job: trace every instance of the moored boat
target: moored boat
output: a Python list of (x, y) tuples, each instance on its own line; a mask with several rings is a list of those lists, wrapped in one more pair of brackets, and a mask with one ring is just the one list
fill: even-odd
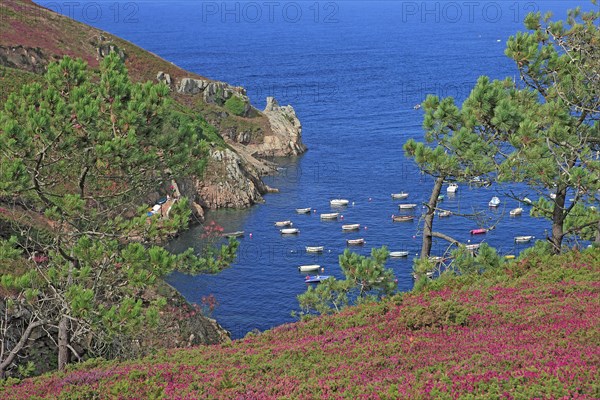
[(321, 267), (320, 265), (302, 265), (298, 267), (299, 271), (302, 272), (318, 271)]
[(482, 234), (483, 234), (487, 233), (487, 229), (483, 228), (479, 228), (477, 229), (472, 229), (470, 232), (471, 235)]
[(389, 257), (396, 258), (406, 257), (410, 254), (409, 253), (408, 251), (393, 251), (389, 253)]
[(285, 228), (280, 230), (281, 234), (297, 234), (301, 231), (297, 228)]
[(448, 217), (452, 215), (452, 213), (453, 212), (445, 210), (447, 211), (439, 211), (438, 214), (439, 217)]
[(482, 244), (478, 243), (476, 244), (469, 244), (465, 245), (465, 248), (468, 250), (472, 251), (477, 250), (480, 246)]
[(243, 237), (244, 235), (244, 231), (235, 231), (237, 232), (232, 232), (224, 233), (223, 236), (227, 238), (234, 238)]
[(331, 219), (329, 220), (337, 219), (339, 215), (339, 213), (323, 213), (325, 214), (320, 214), (320, 218), (323, 219)]
[(440, 202), (444, 200), (445, 196), (443, 195), (439, 195), (437, 199), (438, 202)]
[(291, 226), (293, 225), (292, 221), (288, 220), (284, 221), (279, 221), (275, 222), (275, 226), (278, 227), (284, 227)]
[(534, 240), (535, 236), (517, 236), (513, 238), (516, 243), (525, 243), (530, 242), (533, 238)]
[(311, 208), (309, 207), (305, 208), (299, 208), (295, 209), (296, 213), (301, 214), (307, 214), (311, 212)]
[(402, 200), (408, 198), (409, 194), (410, 193), (402, 192), (400, 193), (392, 193), (391, 195), (392, 199)]
[(456, 193), (456, 192), (458, 189), (458, 185), (455, 183), (450, 183), (447, 189), (447, 192), (450, 193)]
[(332, 276), (326, 275), (317, 275), (313, 276), (307, 276), (305, 279), (305, 283), (318, 283), (331, 277)]
[(305, 246), (306, 252), (312, 253), (316, 253), (323, 252), (324, 250), (324, 246)]
[(393, 222), (409, 222), (414, 220), (414, 216), (404, 215), (406, 216), (393, 216), (392, 218)]
[[(429, 271), (425, 273), (425, 276), (428, 278), (432, 278), (434, 273), (432, 272), (434, 271)], [(418, 280), (418, 279), (420, 275), (415, 272), (413, 272), (412, 275), (413, 279)]]
[(532, 205), (533, 203), (533, 201), (527, 197), (523, 198), (522, 202), (528, 205)]
[(347, 231), (352, 231), (357, 230), (360, 228), (360, 224), (345, 224), (347, 225), (342, 225), (342, 230)]
[(349, 202), (349, 200), (345, 199), (334, 199), (330, 200), (330, 205), (333, 206), (347, 206)]
[(349, 239), (345, 242), (347, 242), (347, 245), (364, 245), (365, 243), (365, 242), (364, 238), (360, 238), (358, 239)]
[(407, 203), (403, 204), (400, 204), (398, 205), (399, 209), (413, 209), (417, 207), (417, 204), (411, 203)]
[(518, 207), (511, 210), (510, 209), (509, 215), (512, 216), (517, 216), (522, 214), (524, 208)]
[(491, 207), (497, 207), (499, 206), (501, 202), (499, 198), (496, 196), (495, 196), (488, 202), (488, 206)]

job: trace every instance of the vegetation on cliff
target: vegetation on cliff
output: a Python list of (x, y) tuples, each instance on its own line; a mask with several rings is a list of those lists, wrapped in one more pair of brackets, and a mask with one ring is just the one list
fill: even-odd
[(159, 327), (167, 301), (155, 292), (160, 279), (177, 268), (192, 273), (221, 271), (234, 259), (237, 243), (233, 240), (218, 252), (197, 257), (191, 249), (179, 255), (172, 254), (156, 244), (187, 226), (191, 214), (187, 199), (179, 197), (161, 207), (161, 213), (147, 213), (149, 193), (160, 191), (166, 193), (172, 179), (201, 174), (203, 156), (203, 123), (174, 112), (170, 104), (168, 88), (163, 84), (131, 82), (123, 62), (115, 52), (103, 58), (98, 74), (89, 71), (84, 61), (67, 57), (49, 65), (44, 82), (28, 84), (9, 97), (0, 113), (0, 196), (2, 200), (0, 242), (2, 274), (0, 284), (6, 293), (0, 335), (0, 376), (20, 367), (34, 330), (43, 329), (57, 346), (56, 366), (61, 369), (72, 360), (101, 356), (109, 358), (135, 356), (155, 350), (145, 334)]
[[(519, 33), (508, 40), (505, 54), (515, 61), (521, 80), (520, 84), (510, 78), (500, 81), (492, 81), (487, 77), (481, 77), (461, 107), (457, 106), (452, 98), (441, 99), (430, 95), (423, 104), (425, 115), (423, 126), (426, 132), (424, 144), (411, 140), (404, 145), (407, 154), (412, 157), (422, 170), (435, 178), (424, 226), (422, 258), (428, 258), (433, 236), (457, 242), (431, 228), (440, 188), (445, 181), (469, 181), (479, 176), (490, 182), (524, 182), (540, 199), (532, 204), (531, 214), (551, 220), (550, 251), (556, 255), (564, 250), (563, 239), (570, 236), (600, 242), (600, 215), (597, 205), (600, 186), (600, 80), (598, 70), (600, 58), (598, 11), (582, 12), (576, 9), (569, 11), (567, 21), (550, 21), (550, 15), (530, 14), (525, 21), (529, 32)], [(508, 193), (517, 201), (524, 201), (524, 194)]]
[(559, 256), (535, 256), (508, 263), (483, 275), (447, 276), (419, 292), (397, 295), (382, 301), (348, 308), (341, 313), (284, 326), (225, 345), (170, 351), (136, 361), (121, 363), (94, 360), (82, 365), (74, 365), (65, 372), (26, 380), (6, 382), (0, 393), (5, 399), (42, 398), (271, 398), (388, 398), (575, 398), (599, 398), (600, 337), (597, 328), (600, 323), (600, 250), (591, 249), (581, 253), (574, 252)]

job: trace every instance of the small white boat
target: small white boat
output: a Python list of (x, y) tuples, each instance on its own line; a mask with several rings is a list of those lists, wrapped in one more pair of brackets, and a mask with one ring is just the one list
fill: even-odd
[(330, 205), (333, 206), (346, 206), (349, 204), (349, 200), (345, 199), (332, 199), (334, 200), (330, 200)]
[(477, 250), (480, 246), (482, 244), (478, 243), (476, 244), (469, 244), (465, 245), (465, 248), (468, 250), (472, 251)]
[(410, 215), (405, 215), (403, 216), (392, 216), (393, 223), (394, 222), (407, 222), (412, 221), (414, 220), (414, 216)]
[(408, 251), (393, 251), (389, 253), (389, 257), (396, 258), (406, 257), (410, 254), (409, 253)]
[(402, 200), (408, 198), (409, 194), (410, 193), (402, 192), (400, 193), (395, 193), (391, 194), (392, 199)]
[(281, 234), (297, 234), (301, 231), (297, 228), (285, 228), (280, 230)]
[(525, 243), (530, 242), (533, 238), (534, 240), (535, 236), (517, 236), (513, 238), (516, 243)]
[(339, 213), (323, 213), (325, 214), (320, 214), (320, 218), (323, 219), (328, 219), (330, 220), (337, 219), (339, 215)]
[(399, 204), (399, 209), (413, 209), (417, 207), (417, 204), (410, 203), (406, 203), (404, 204)]
[(330, 278), (332, 276), (326, 275), (317, 275), (315, 276), (307, 276), (305, 279), (305, 283), (318, 283), (322, 281)]
[(360, 224), (345, 224), (347, 225), (342, 225), (342, 230), (347, 231), (352, 231), (357, 230), (360, 228)]
[(444, 257), (438, 256), (430, 256), (428, 260), (437, 264), (442, 262), (444, 261)]
[(524, 208), (518, 207), (511, 210), (510, 209), (509, 215), (512, 216), (517, 216), (522, 214)]
[(552, 193), (549, 195), (551, 199), (555, 199), (556, 198), (556, 194), (554, 193)]
[(488, 206), (491, 207), (497, 207), (499, 206), (501, 202), (499, 198), (495, 196), (489, 201)]
[(292, 221), (288, 220), (284, 221), (279, 221), (275, 222), (275, 226), (278, 227), (284, 227), (291, 226), (293, 225)]
[(455, 183), (450, 183), (447, 189), (448, 194), (449, 193), (456, 193), (456, 192), (458, 189), (458, 185)]
[(306, 252), (313, 253), (319, 253), (324, 251), (324, 246), (305, 246)]
[(302, 265), (298, 267), (298, 268), (300, 272), (306, 272), (317, 271), (322, 267), (319, 265)]
[(301, 214), (306, 214), (311, 212), (311, 208), (309, 207), (307, 208), (299, 208), (295, 209), (296, 213)]
[(438, 216), (441, 217), (448, 217), (452, 215), (452, 213), (453, 212), (445, 210), (447, 211), (442, 211), (438, 212)]
[(365, 244), (365, 242), (364, 238), (361, 238), (357, 239), (350, 239), (346, 241), (348, 245), (361, 245)]
[(523, 198), (522, 202), (528, 205), (532, 205), (533, 203), (533, 201), (527, 197)]
[(244, 231), (235, 231), (237, 232), (232, 232), (224, 233), (223, 236), (227, 238), (234, 238), (243, 237), (244, 235)]

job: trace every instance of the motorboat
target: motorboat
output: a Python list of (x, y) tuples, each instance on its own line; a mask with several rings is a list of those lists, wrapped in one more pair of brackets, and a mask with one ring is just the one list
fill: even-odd
[(301, 214), (309, 214), (311, 212), (311, 208), (309, 207), (305, 208), (299, 208), (295, 209), (296, 213)]
[(501, 202), (499, 198), (495, 196), (489, 201), (488, 206), (491, 207), (497, 207), (499, 206)]
[(450, 183), (448, 187), (447, 188), (447, 193), (456, 193), (456, 192), (458, 189), (458, 185), (455, 183)]
[(438, 217), (448, 217), (452, 215), (452, 213), (453, 212), (445, 210), (447, 211), (439, 211), (438, 213)]
[(318, 283), (324, 280), (331, 278), (331, 276), (329, 275), (316, 275), (314, 276), (307, 276), (305, 279), (305, 283)]
[(285, 229), (280, 229), (281, 234), (297, 234), (301, 231), (297, 228), (283, 228)]

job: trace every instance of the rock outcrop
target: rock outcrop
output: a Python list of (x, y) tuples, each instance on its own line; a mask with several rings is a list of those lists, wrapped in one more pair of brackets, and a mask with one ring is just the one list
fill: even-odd
[(43, 74), (46, 70), (47, 66), (50, 61), (48, 56), (41, 48), (35, 48), (20, 46), (7, 46), (9, 47), (0, 46), (0, 65), (8, 67), (27, 71), (39, 74)]
[(301, 135), (302, 127), (293, 107), (289, 105), (281, 107), (273, 97), (267, 97), (267, 104), (263, 112), (267, 116), (270, 126), (271, 132), (264, 137), (263, 143), (251, 146), (255, 155), (262, 156), (293, 156), (301, 154), (307, 150), (306, 146), (303, 144)]
[(211, 151), (203, 179), (197, 182), (197, 189), (203, 207), (214, 209), (219, 208), (244, 208), (262, 201), (262, 195), (270, 190), (260, 178), (260, 173), (254, 166), (244, 160), (236, 153), (229, 149), (216, 149)]
[(182, 78), (177, 89), (178, 94), (193, 95), (201, 94), (205, 103), (212, 104), (223, 105), (233, 96), (237, 97), (244, 105), (244, 110), (238, 115), (243, 116), (249, 116), (252, 109), (249, 99), (247, 96), (246, 91), (243, 87), (235, 87), (223, 82), (189, 78)]

